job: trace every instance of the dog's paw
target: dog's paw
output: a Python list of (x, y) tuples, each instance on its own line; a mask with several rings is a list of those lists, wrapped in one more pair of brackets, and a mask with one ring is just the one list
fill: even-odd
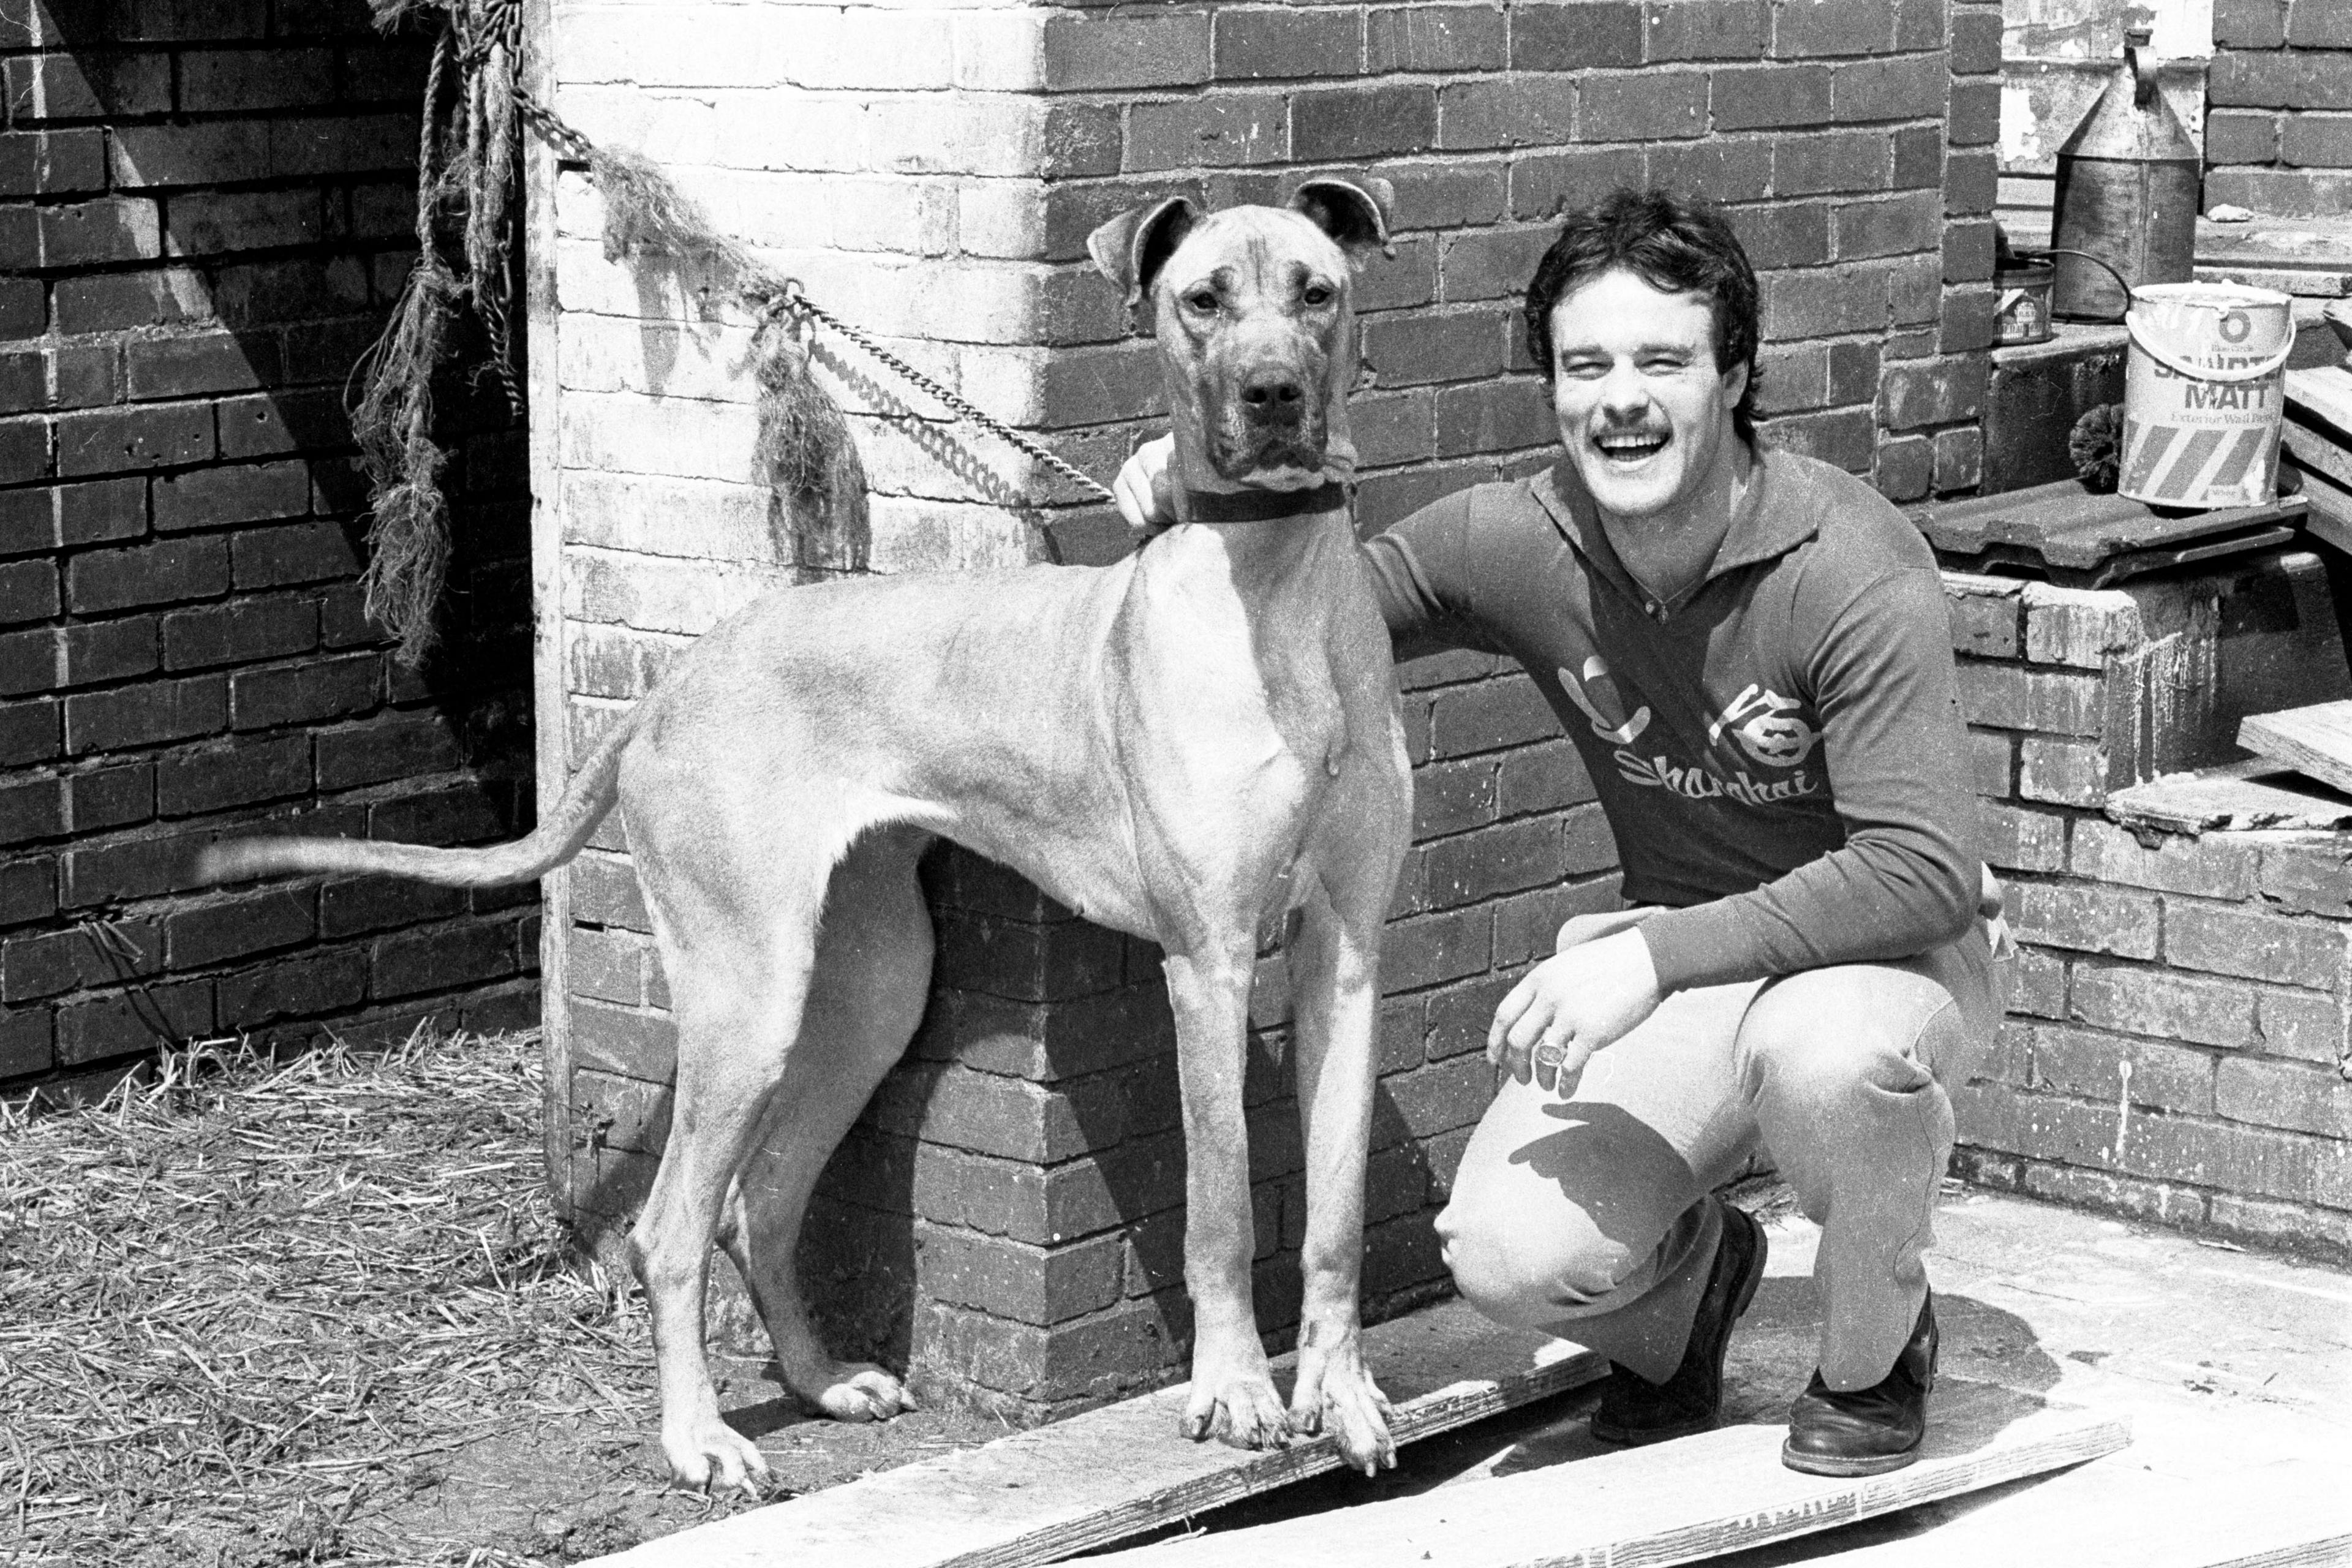
[(1184, 1435), (1196, 1442), (1213, 1436), (1230, 1446), (1248, 1449), (1269, 1449), (1287, 1447), (1291, 1433), (1290, 1424), (1271, 1379), (1262, 1373), (1216, 1378), (1197, 1372), (1181, 1426)]
[(662, 1444), (675, 1487), (707, 1494), (716, 1490), (740, 1489), (758, 1496), (771, 1479), (769, 1467), (755, 1444), (732, 1429), (714, 1411), (698, 1420), (664, 1425)]
[(868, 1363), (835, 1363), (825, 1369), (803, 1387), (795, 1383), (794, 1391), (834, 1420), (856, 1423), (887, 1420), (917, 1408), (916, 1401), (900, 1381), (881, 1368)]
[(1329, 1433), (1349, 1467), (1369, 1477), (1396, 1465), (1396, 1445), (1389, 1426), (1393, 1409), (1365, 1365), (1352, 1336), (1337, 1350), (1301, 1349), (1289, 1417), (1294, 1431), (1304, 1437)]

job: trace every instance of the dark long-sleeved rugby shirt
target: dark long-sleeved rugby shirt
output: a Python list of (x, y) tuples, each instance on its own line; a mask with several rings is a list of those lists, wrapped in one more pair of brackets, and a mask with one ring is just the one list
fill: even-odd
[(1656, 604), (1620, 564), (1570, 462), (1529, 479), (1489, 484), (1445, 497), (1369, 542), (1365, 551), (1400, 659), (1453, 646), (1508, 656), (1527, 668), (1578, 748), (1616, 839), (1628, 900), (1668, 907), (1642, 926), (1664, 989), (1740, 981), (1831, 964), (1907, 956), (1957, 937), (1977, 909), (1980, 873), (1966, 743), (1941, 580), (1921, 535), (1887, 502), (1851, 475), (1806, 457), (1760, 453), (1748, 490), (1706, 578), (1675, 605)]

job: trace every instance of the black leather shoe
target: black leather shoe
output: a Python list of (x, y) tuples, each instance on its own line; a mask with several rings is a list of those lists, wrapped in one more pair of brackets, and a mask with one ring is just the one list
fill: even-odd
[(1733, 1323), (1748, 1307), (1764, 1271), (1767, 1246), (1760, 1226), (1745, 1212), (1725, 1204), (1722, 1235), (1680, 1364), (1664, 1384), (1653, 1383), (1621, 1366), (1612, 1369), (1589, 1427), (1594, 1436), (1607, 1442), (1637, 1445), (1654, 1443), (1714, 1429), (1719, 1423), (1723, 1363)]
[(1876, 1475), (1906, 1467), (1916, 1460), (1925, 1434), (1927, 1398), (1933, 1384), (1939, 1340), (1930, 1298), (1924, 1302), (1913, 1332), (1885, 1378), (1870, 1388), (1843, 1394), (1827, 1389), (1818, 1371), (1791, 1407), (1790, 1434), (1783, 1446), (1784, 1465), (1798, 1471), (1836, 1477)]

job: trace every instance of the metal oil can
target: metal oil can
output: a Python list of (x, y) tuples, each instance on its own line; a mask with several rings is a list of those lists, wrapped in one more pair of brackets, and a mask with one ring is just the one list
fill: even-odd
[[(2104, 258), (2133, 286), (2191, 281), (2200, 175), (2200, 153), (2158, 89), (2158, 61), (2149, 47), (2153, 32), (2144, 24), (2126, 27), (2125, 59), (2094, 108), (2057, 152), (2053, 251), (2077, 250)], [(2102, 269), (2080, 258), (2057, 255), (2052, 310), (2062, 319), (2119, 320), (2128, 302), (2123, 289)]]

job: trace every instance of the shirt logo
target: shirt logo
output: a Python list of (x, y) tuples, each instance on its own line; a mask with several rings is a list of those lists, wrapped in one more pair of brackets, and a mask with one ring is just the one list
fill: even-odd
[(1596, 654), (1584, 661), (1582, 683), (1563, 666), (1556, 671), (1565, 692), (1587, 718), (1595, 735), (1616, 745), (1628, 745), (1647, 729), (1653, 715), (1646, 704), (1634, 710), (1630, 717), (1620, 721), (1612, 715), (1625, 710), (1605, 661)]
[(1802, 704), (1752, 683), (1745, 688), (1708, 727), (1709, 743), (1718, 743), (1727, 730), (1746, 756), (1757, 763), (1790, 769), (1803, 763), (1819, 740), (1819, 731), (1798, 712)]

